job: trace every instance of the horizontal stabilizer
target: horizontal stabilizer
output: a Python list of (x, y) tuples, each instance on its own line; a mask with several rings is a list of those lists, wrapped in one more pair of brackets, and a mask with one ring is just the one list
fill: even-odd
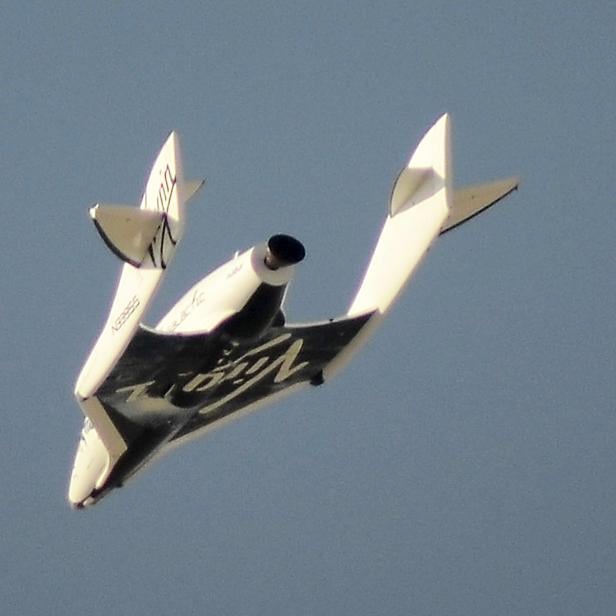
[(185, 202), (190, 201), (196, 194), (205, 184), (205, 180), (189, 180), (185, 182)]
[(442, 234), (456, 227), (475, 216), (504, 198), (519, 187), (519, 178), (513, 177), (484, 184), (470, 186), (455, 190), (448, 218), (443, 225), (441, 229)]
[(90, 215), (93, 220), (97, 230), (109, 248), (122, 260), (136, 267), (140, 266), (144, 260), (160, 226), (163, 221), (165, 214), (161, 212), (124, 205), (104, 205), (98, 204), (90, 209)]

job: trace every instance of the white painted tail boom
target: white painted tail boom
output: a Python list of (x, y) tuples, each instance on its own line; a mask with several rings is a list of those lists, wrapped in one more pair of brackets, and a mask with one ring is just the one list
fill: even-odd
[(375, 311), (370, 321), (351, 343), (324, 371), (324, 379), (330, 379), (342, 369), (368, 339), (408, 282), (439, 233), (449, 214), (452, 189), (450, 150), (450, 118), (446, 113), (432, 127), (423, 138), (411, 157), (407, 166), (399, 175), (392, 190), (389, 211), (376, 246), (358, 291), (349, 307), (347, 315), (351, 317)]
[(183, 173), (179, 139), (176, 133), (172, 132), (162, 147), (152, 167), (139, 208), (128, 206), (99, 205), (91, 209), (91, 215), (99, 232), (112, 251), (124, 261), (116, 293), (106, 323), (77, 380), (75, 391), (78, 400), (86, 400), (97, 390), (117, 361), (134, 335), (162, 280), (166, 268), (171, 261), (182, 238), (185, 225), (184, 206), (204, 182), (186, 182)]
[(384, 314), (402, 290), (440, 230), (449, 213), (451, 188), (450, 149), (450, 117), (445, 113), (422, 139), (406, 167), (399, 176), (392, 191), (389, 212), (361, 285), (348, 311), (349, 317), (376, 309), (380, 314)]

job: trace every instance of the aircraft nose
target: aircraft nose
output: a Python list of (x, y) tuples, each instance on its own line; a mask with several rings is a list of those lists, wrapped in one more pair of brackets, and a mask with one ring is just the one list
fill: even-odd
[(78, 472), (81, 470), (74, 468), (72, 473), (67, 496), (67, 499), (72, 509), (77, 510), (81, 510), (94, 504), (98, 499), (98, 492), (95, 486), (92, 482), (92, 478), (85, 474)]
[(77, 468), (74, 468), (71, 477), (68, 492), (68, 500), (72, 508), (79, 509), (84, 507), (84, 503), (91, 493), (93, 487), (87, 477), (84, 478), (83, 473), (79, 473)]
[(81, 508), (94, 501), (92, 497), (108, 466), (108, 454), (96, 431), (91, 425), (86, 423), (78, 445), (70, 480), (68, 492), (68, 500), (73, 508)]

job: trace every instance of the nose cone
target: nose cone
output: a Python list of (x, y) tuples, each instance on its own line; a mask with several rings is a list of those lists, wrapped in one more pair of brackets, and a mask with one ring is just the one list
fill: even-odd
[(81, 508), (93, 501), (92, 495), (108, 470), (109, 460), (108, 452), (94, 428), (86, 424), (82, 433), (76, 454), (68, 491), (68, 500), (72, 507)]
[(278, 234), (273, 236), (268, 240), (267, 247), (267, 253), (265, 259), (265, 263), (269, 269), (273, 270), (298, 263), (304, 259), (305, 255), (305, 249), (302, 243), (294, 237), (283, 234)]
[(94, 488), (94, 486), (82, 475), (76, 473), (74, 468), (70, 481), (68, 493), (68, 500), (71, 506), (76, 509), (79, 509), (84, 507)]

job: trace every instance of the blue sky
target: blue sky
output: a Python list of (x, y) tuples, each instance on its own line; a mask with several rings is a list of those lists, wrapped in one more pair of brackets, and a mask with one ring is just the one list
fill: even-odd
[[(7, 614), (67, 613), (374, 614), (611, 614), (616, 600), (616, 442), (614, 189), (616, 9), (612, 3), (456, 2), (315, 2), (242, 3), (5, 3), (0, 10), (0, 120), (3, 154), (0, 175), (4, 216), (0, 291), (3, 428), (0, 432), (3, 496), (0, 506), (0, 595)], [(171, 128), (182, 134), (186, 172), (209, 182), (189, 211), (189, 228), (149, 321), (154, 322), (186, 288), (233, 253), (281, 231), (299, 236), (309, 250), (287, 301), (288, 318), (299, 322), (341, 314), (357, 286), (385, 214), (391, 182), (426, 129), (446, 110), (453, 115), (456, 183), (462, 184), (518, 174), (522, 189), (499, 207), (439, 241), (375, 340), (338, 380), (239, 421), (172, 454), (89, 512), (72, 512), (64, 497), (82, 418), (72, 396), (73, 383), (105, 316), (120, 266), (88, 221), (87, 209), (94, 201), (137, 202), (152, 160)]]

